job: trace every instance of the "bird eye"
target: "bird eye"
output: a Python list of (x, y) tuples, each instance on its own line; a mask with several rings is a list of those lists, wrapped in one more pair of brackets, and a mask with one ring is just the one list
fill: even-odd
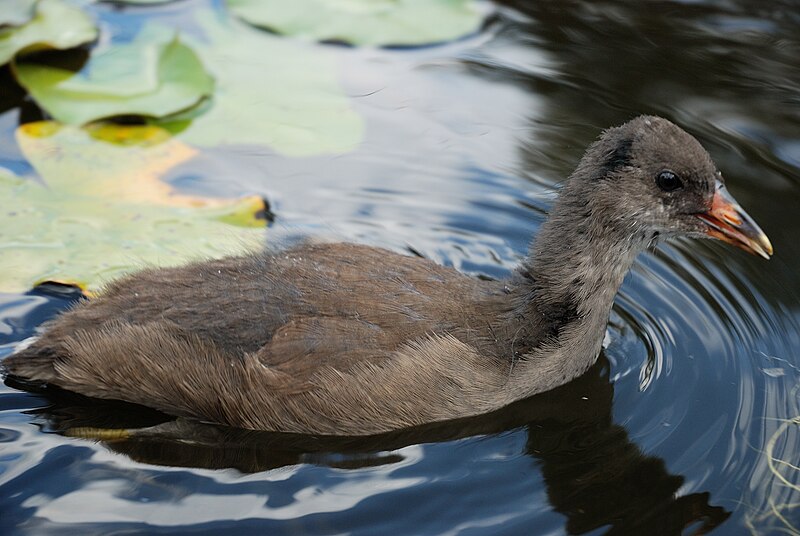
[(672, 171), (665, 170), (660, 172), (656, 177), (656, 183), (660, 189), (666, 192), (677, 190), (683, 186), (681, 179)]

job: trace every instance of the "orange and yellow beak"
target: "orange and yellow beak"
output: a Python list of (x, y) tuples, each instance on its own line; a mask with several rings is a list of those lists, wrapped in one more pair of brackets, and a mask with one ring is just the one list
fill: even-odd
[(722, 240), (751, 253), (759, 255), (768, 260), (773, 252), (771, 243), (765, 234), (754, 221), (741, 207), (729, 193), (722, 182), (717, 181), (715, 193), (713, 197), (711, 207), (707, 212), (698, 214), (699, 218), (708, 226), (706, 233), (711, 237)]

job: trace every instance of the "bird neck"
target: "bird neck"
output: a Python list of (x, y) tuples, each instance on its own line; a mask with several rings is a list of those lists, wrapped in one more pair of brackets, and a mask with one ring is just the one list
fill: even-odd
[(546, 390), (580, 375), (594, 363), (600, 351), (614, 298), (637, 254), (646, 247), (648, 242), (644, 236), (637, 236), (626, 223), (608, 218), (609, 211), (593, 205), (591, 196), (573, 191), (568, 183), (531, 247), (531, 252), (515, 274), (513, 318), (510, 322), (525, 323), (530, 336), (525, 353), (515, 367), (514, 379), (516, 383), (515, 398)]

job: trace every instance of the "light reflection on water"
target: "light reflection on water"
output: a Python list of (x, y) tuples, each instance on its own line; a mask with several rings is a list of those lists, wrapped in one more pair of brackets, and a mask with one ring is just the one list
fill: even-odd
[[(58, 395), (26, 394), (7, 386), (0, 387), (0, 526), (6, 534), (72, 530), (87, 534), (121, 530), (136, 532), (222, 531), (285, 533), (560, 533), (673, 534), (721, 525), (719, 534), (768, 533), (797, 517), (781, 505), (800, 501), (797, 485), (800, 474), (778, 460), (771, 471), (766, 452), (797, 466), (798, 426), (785, 423), (800, 413), (798, 242), (798, 125), (797, 18), (779, 2), (762, 3), (653, 2), (644, 10), (623, 2), (540, 2), (516, 6), (510, 1), (482, 34), (439, 47), (395, 51), (336, 48), (342, 82), (368, 127), (364, 143), (353, 154), (289, 160), (261, 147), (212, 150), (173, 172), (169, 181), (204, 194), (231, 195), (255, 192), (267, 196), (277, 217), (269, 238), (306, 232), (415, 252), (477, 274), (502, 278), (523, 253), (552, 199), (551, 186), (566, 175), (598, 130), (647, 111), (667, 115), (698, 136), (713, 154), (735, 195), (769, 234), (777, 251), (769, 263), (716, 244), (677, 242), (643, 255), (624, 285), (613, 311), (605, 356), (586, 376), (566, 387), (483, 418), (367, 440), (338, 441), (165, 424), (160, 415)], [(69, 299), (38, 292), (0, 297), (0, 357), (66, 303)], [(100, 444), (59, 434), (72, 426), (133, 426), (156, 426), (148, 436)], [(2, 114), (1, 164), (15, 170), (24, 168), (10, 134), (18, 111)], [(136, 12), (142, 17), (161, 12), (164, 22), (186, 24), (184, 13), (200, 1)], [(99, 6), (102, 16), (123, 29), (126, 12)]]

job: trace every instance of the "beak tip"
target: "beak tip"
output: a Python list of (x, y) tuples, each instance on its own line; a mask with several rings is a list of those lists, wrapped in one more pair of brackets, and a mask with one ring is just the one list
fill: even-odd
[(764, 238), (763, 251), (759, 254), (763, 257), (768, 260), (770, 259), (774, 252), (772, 244), (766, 236), (762, 237)]
[(774, 251), (771, 242), (764, 232), (759, 229), (759, 233), (753, 237), (750, 244), (755, 253), (756, 253), (768, 261), (773, 254)]
[(722, 240), (763, 258), (769, 260), (773, 252), (773, 247), (767, 236), (727, 191), (722, 183), (718, 183), (708, 212), (699, 215), (701, 219), (709, 228), (705, 231), (709, 236)]

